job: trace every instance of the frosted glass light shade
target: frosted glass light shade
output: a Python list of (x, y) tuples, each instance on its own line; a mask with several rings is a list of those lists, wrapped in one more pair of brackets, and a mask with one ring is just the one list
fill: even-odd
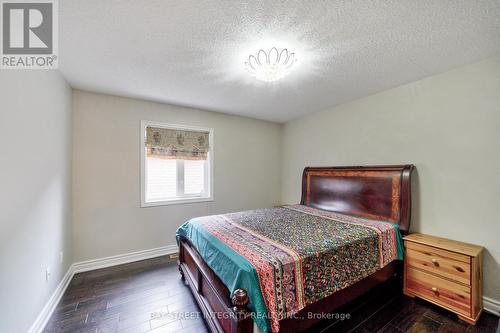
[(285, 48), (280, 50), (274, 47), (266, 51), (262, 49), (255, 54), (250, 55), (245, 63), (245, 68), (249, 74), (262, 81), (270, 82), (275, 81), (285, 76), (292, 70), (296, 61), (295, 54), (287, 49)]

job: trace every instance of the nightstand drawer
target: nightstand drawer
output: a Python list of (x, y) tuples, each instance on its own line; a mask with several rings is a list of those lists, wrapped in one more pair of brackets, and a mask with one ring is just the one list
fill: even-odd
[(406, 245), (406, 259), (409, 266), (415, 267), (438, 275), (471, 286), (470, 271), (470, 257), (460, 254), (417, 243), (407, 242)]
[(406, 275), (406, 287), (409, 292), (433, 302), (446, 307), (466, 316), (471, 316), (471, 291), (469, 287), (439, 277), (407, 266)]

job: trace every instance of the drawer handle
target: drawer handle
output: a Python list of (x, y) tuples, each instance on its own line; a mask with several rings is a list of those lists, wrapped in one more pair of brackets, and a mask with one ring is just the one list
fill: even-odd
[(452, 266), (459, 272), (463, 273), (466, 271), (460, 267), (456, 266)]
[(438, 294), (438, 289), (436, 287), (432, 287), (431, 289), (433, 293), (434, 292), (436, 294)]
[(437, 259), (432, 259), (431, 262), (437, 267), (439, 267), (439, 261), (438, 263)]

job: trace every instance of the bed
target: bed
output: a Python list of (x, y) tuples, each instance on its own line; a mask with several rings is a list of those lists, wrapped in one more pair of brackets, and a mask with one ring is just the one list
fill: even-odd
[(407, 233), (410, 223), (411, 201), (411, 176), (413, 165), (339, 167), (306, 167), (302, 177), (302, 194), (300, 204), (196, 218), (187, 222), (177, 230), (177, 238), (179, 245), (179, 270), (197, 302), (211, 332), (249, 333), (254, 331), (279, 332), (295, 332), (305, 330), (342, 305), (352, 300), (395, 275), (402, 255), (401, 234)]

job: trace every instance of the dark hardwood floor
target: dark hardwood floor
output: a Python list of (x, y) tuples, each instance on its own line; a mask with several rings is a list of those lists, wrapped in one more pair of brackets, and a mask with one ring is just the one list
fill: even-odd
[[(196, 305), (188, 289), (181, 281), (175, 262), (164, 256), (138, 262), (82, 273), (75, 275), (44, 332), (161, 332), (202, 333), (207, 331)], [(349, 315), (349, 319), (324, 321), (312, 328), (311, 332), (496, 332), (499, 318), (485, 312), (476, 325), (472, 326), (458, 320), (455, 315), (419, 300), (406, 297), (401, 294), (399, 285), (395, 281), (385, 284), (339, 310), (339, 314)]]

